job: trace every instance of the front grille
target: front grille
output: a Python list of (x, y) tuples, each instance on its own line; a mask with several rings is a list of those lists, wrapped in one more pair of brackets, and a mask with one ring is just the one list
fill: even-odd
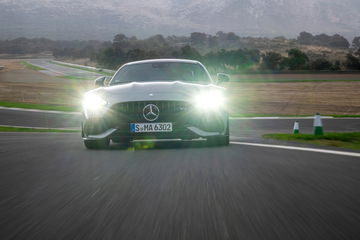
[(138, 101), (134, 102), (127, 102), (115, 104), (112, 108), (112, 110), (118, 113), (131, 114), (133, 114), (142, 113), (145, 106), (149, 104), (153, 104), (157, 106), (162, 114), (165, 113), (177, 113), (181, 112), (186, 111), (190, 108), (190, 106), (188, 102), (180, 101)]

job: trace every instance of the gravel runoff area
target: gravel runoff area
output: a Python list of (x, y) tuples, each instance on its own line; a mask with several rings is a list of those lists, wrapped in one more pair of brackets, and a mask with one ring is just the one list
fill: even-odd
[[(322, 115), (333, 114), (360, 115), (360, 81), (312, 82), (300, 82), (266, 83), (249, 83), (233, 82), (222, 85), (228, 89), (230, 106), (230, 112), (234, 114), (260, 114), (283, 115), (311, 115), (319, 111)], [(7, 102), (18, 102), (74, 106), (79, 105), (83, 94), (86, 90), (93, 88), (93, 81), (83, 81), (70, 80), (47, 75), (36, 71), (27, 69), (19, 63), (23, 60), (0, 60), (0, 65), (5, 66), (5, 69), (0, 71), (0, 101)], [(360, 75), (354, 74), (345, 74), (341, 75), (337, 74), (312, 74), (313, 78), (340, 78), (342, 75), (344, 79), (354, 78), (360, 78)], [(294, 77), (287, 74), (278, 74), (271, 77), (285, 78), (299, 78), (300, 74), (294, 74)], [(247, 75), (245, 77), (259, 77), (263, 75)], [(303, 78), (309, 78), (309, 74), (304, 74)]]

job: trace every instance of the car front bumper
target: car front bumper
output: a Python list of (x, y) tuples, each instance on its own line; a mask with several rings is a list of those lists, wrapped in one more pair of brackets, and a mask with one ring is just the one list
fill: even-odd
[(129, 140), (146, 139), (187, 139), (204, 138), (224, 135), (228, 135), (228, 115), (225, 111), (207, 114), (203, 114), (192, 111), (187, 111), (187, 112), (163, 115), (158, 118), (155, 122), (171, 122), (173, 125), (173, 131), (169, 132), (158, 132), (146, 133), (148, 132), (135, 133), (130, 131), (130, 123), (150, 123), (143, 118), (142, 114), (126, 114), (112, 113), (110, 112), (101, 117), (88, 118), (84, 118), (82, 122), (82, 136), (84, 140), (98, 140), (107, 138), (116, 139), (125, 139)]

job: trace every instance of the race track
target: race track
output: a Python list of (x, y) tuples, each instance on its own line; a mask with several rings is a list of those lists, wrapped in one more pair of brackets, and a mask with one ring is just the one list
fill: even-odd
[[(45, 111), (22, 110), (18, 109), (13, 110), (8, 108), (0, 108), (0, 125), (10, 125), (30, 127), (59, 128), (64, 128), (73, 129), (80, 128), (81, 117), (81, 113), (61, 113)], [(299, 121), (301, 133), (311, 133), (313, 130), (313, 119), (307, 118), (290, 118), (270, 119), (237, 118), (230, 118), (230, 128), (232, 137), (252, 139), (261, 139), (262, 134), (271, 133), (291, 133), (293, 128), (294, 121)], [(323, 121), (325, 130), (333, 132), (346, 132), (359, 131), (360, 127), (360, 118), (325, 118)]]
[(149, 150), (144, 150), (149, 144), (144, 143), (135, 149), (127, 149), (119, 145), (104, 151), (89, 151), (84, 148), (78, 134), (25, 133), (0, 133), (1, 166), (0, 239), (209, 239), (358, 239), (360, 223), (359, 187), (360, 179), (360, 162), (358, 157), (346, 157), (329, 154), (236, 145), (209, 148), (200, 143), (196, 144), (162, 143)]
[(63, 76), (70, 76), (84, 78), (91, 79), (95, 79), (100, 76), (102, 76), (103, 75), (97, 73), (79, 69), (58, 65), (51, 62), (49, 61), (52, 59), (29, 59), (27, 62), (36, 66), (43, 67), (41, 68), (47, 69), (40, 72), (42, 72), (49, 75), (56, 76), (62, 75)]
[[(0, 133), (0, 239), (140, 239), (153, 240), (202, 239), (208, 240), (233, 239), (300, 239), (341, 239), (351, 240), (360, 239), (360, 152), (329, 148), (321, 152), (297, 147), (314, 147), (261, 139), (264, 133), (291, 132), (295, 118), (284, 119), (230, 119), (231, 145), (226, 147), (209, 147), (203, 141), (191, 142), (166, 141), (162, 142), (137, 142), (127, 146), (114, 144), (107, 150), (86, 150), (79, 133)], [(81, 115), (77, 113), (64, 113), (0, 108), (0, 125), (53, 128), (79, 129)], [(325, 131), (360, 131), (360, 119), (323, 119)], [(310, 133), (312, 129), (312, 119), (300, 119), (300, 131)]]

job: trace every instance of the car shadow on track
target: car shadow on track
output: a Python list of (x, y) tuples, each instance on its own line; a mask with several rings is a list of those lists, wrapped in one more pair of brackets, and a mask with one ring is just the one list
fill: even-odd
[(200, 148), (213, 147), (215, 146), (210, 144), (205, 141), (140, 141), (132, 142), (128, 144), (111, 143), (107, 150), (148, 150), (167, 149), (191, 148)]

